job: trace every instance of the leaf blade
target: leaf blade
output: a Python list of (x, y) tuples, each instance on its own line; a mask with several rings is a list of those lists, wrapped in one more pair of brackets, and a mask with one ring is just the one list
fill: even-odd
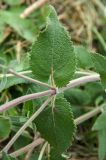
[[(65, 100), (67, 99), (58, 98), (60, 99), (56, 99), (55, 104), (55, 106), (56, 107), (52, 108), (52, 104), (41, 113), (35, 121), (35, 123), (37, 127), (38, 131), (40, 131), (41, 134), (58, 152), (60, 154), (66, 150), (69, 146), (70, 145), (73, 138), (73, 135), (75, 131), (75, 127), (73, 119), (73, 115), (72, 114), (70, 104)], [(46, 123), (43, 123), (44, 122)]]
[(58, 21), (56, 13), (52, 7), (49, 17), (47, 19), (47, 26), (45, 30), (40, 34), (37, 40), (32, 46), (32, 49), (30, 53), (31, 55), (31, 60), (30, 62), (32, 71), (36, 78), (42, 81), (48, 81), (51, 74), (53, 74), (53, 77), (56, 85), (60, 87), (61, 87), (67, 84), (73, 76), (73, 75), (75, 71), (76, 59), (73, 46), (71, 41), (66, 31), (65, 30)]

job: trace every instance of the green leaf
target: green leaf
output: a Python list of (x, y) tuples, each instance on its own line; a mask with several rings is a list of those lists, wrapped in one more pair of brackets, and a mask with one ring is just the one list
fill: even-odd
[(86, 90), (82, 90), (78, 88), (73, 88), (75, 89), (70, 89), (64, 92), (65, 97), (71, 104), (82, 105), (80, 106), (84, 105), (88, 105), (90, 103), (91, 97), (90, 99), (90, 95)]
[(93, 55), (92, 53), (92, 59), (94, 63), (95, 67), (95, 71), (99, 73), (101, 78), (101, 81), (105, 89), (106, 87), (106, 67), (105, 69), (106, 63), (106, 57), (103, 56), (99, 54), (94, 53)]
[(52, 103), (41, 113), (35, 121), (38, 131), (41, 133), (42, 137), (46, 139), (54, 148), (58, 153), (59, 154), (63, 153), (69, 146), (72, 143), (73, 135), (75, 131), (75, 127), (73, 118), (73, 114), (72, 113), (70, 104), (64, 99), (60, 98), (55, 100), (54, 106), (53, 108)]
[(74, 50), (77, 56), (78, 63), (77, 66), (79, 68), (85, 69), (89, 69), (95, 66), (94, 65), (93, 63), (91, 54), (90, 54), (88, 50), (87, 52), (87, 49), (85, 47), (81, 46), (74, 46)]
[(106, 155), (106, 111), (104, 111), (97, 119), (94, 125), (93, 126), (92, 130), (97, 130), (98, 132), (99, 146), (98, 152), (99, 156), (99, 160), (104, 160), (104, 159)]
[(48, 81), (50, 77), (51, 76), (57, 86), (61, 87), (67, 84), (73, 76), (75, 71), (76, 62), (75, 58), (76, 59), (72, 43), (70, 39), (68, 34), (59, 22), (55, 11), (51, 6), (50, 14), (48, 18), (47, 19), (47, 25), (44, 31), (40, 33), (39, 37), (38, 38), (34, 43), (32, 46), (31, 53), (30, 51), (31, 57), (30, 62), (33, 73), (36, 78), (37, 79), (43, 81)]
[(77, 68), (80, 68), (89, 70), (91, 69), (96, 72), (100, 74), (102, 84), (104, 87), (105, 89), (106, 87), (106, 70), (104, 66), (106, 66), (106, 57), (105, 57), (101, 55), (96, 53), (92, 53), (88, 51), (87, 50), (87, 49), (81, 46), (76, 46), (75, 45), (74, 50), (77, 56), (78, 62)]
[[(0, 75), (0, 92), (4, 91), (3, 90), (15, 85), (23, 83), (28, 83), (30, 82), (22, 78), (19, 78), (15, 76), (11, 76), (10, 74), (3, 73), (1, 74)], [(29, 59), (28, 54), (27, 56), (26, 54), (22, 56), (20, 60), (20, 62), (18, 62), (15, 60), (10, 60), (12, 61), (8, 64), (7, 68), (11, 68), (12, 69), (17, 72), (21, 72), (26, 70), (29, 69)], [(24, 75), (31, 77), (32, 77), (32, 74), (30, 73), (28, 73)], [(6, 72), (8, 73), (8, 69), (7, 70)]]
[(93, 126), (92, 130), (100, 130), (106, 128), (106, 111), (104, 111), (97, 119)]
[(0, 18), (2, 19), (4, 23), (9, 25), (11, 27), (21, 36), (27, 40), (31, 42), (33, 42), (35, 40), (37, 32), (37, 29), (31, 20), (27, 19), (22, 19), (21, 20), (20, 15), (22, 11), (22, 9), (19, 10), (17, 7), (15, 10), (6, 11), (2, 10), (0, 12)]
[(0, 117), (0, 140), (4, 139), (8, 137), (11, 131), (11, 123), (9, 118), (5, 117)]
[(99, 156), (99, 160), (104, 160), (104, 159), (106, 156), (106, 128), (104, 129), (102, 129), (98, 131), (99, 147), (98, 152)]

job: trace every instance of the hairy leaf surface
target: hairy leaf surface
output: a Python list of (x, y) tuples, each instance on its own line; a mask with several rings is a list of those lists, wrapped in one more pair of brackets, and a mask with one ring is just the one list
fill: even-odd
[(44, 31), (40, 33), (39, 37), (38, 38), (34, 43), (32, 46), (31, 53), (30, 51), (31, 57), (31, 62), (30, 62), (33, 73), (38, 80), (44, 81), (48, 81), (50, 77), (51, 76), (52, 76), (54, 80), (56, 85), (60, 87), (66, 85), (70, 80), (72, 78), (75, 71), (75, 66), (76, 62), (75, 59), (75, 55), (72, 43), (70, 39), (68, 34), (59, 22), (56, 14), (54, 9), (51, 6), (50, 14), (48, 18), (47, 19), (47, 25)]
[(71, 108), (70, 104), (66, 101), (66, 99), (59, 98), (58, 100), (57, 98), (54, 104), (54, 108), (52, 103), (41, 113), (35, 121), (35, 122), (37, 126), (38, 131), (41, 133), (42, 137), (46, 139), (51, 145), (52, 146), (57, 150), (58, 154), (60, 154), (66, 150), (69, 146), (71, 143), (73, 138), (73, 134), (75, 130), (75, 129), (72, 112), (71, 113)]

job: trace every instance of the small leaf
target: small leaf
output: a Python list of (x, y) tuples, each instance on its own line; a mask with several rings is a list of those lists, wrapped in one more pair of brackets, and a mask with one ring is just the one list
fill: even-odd
[(100, 130), (106, 128), (106, 111), (104, 111), (97, 119), (93, 126), (92, 130)]
[(8, 137), (11, 131), (11, 123), (9, 118), (5, 117), (0, 117), (0, 140), (4, 139)]
[(46, 29), (42, 32), (40, 34), (38, 38), (34, 43), (32, 46), (31, 53), (30, 51), (31, 57), (30, 62), (33, 73), (36, 78), (37, 79), (43, 81), (48, 81), (51, 75), (54, 80), (56, 85), (60, 87), (61, 87), (67, 84), (73, 76), (75, 71), (76, 59), (73, 46), (68, 34), (59, 22), (55, 11), (51, 6), (50, 14), (48, 18), (47, 19), (47, 24)]
[(53, 108), (52, 103), (41, 113), (35, 121), (38, 130), (41, 134), (43, 138), (44, 138), (53, 146), (56, 151), (57, 149), (58, 154), (60, 154), (64, 152), (69, 146), (72, 143), (73, 135), (75, 131), (75, 129), (73, 117), (71, 110), (71, 106), (70, 105), (66, 100), (67, 99), (58, 98), (60, 99), (56, 99), (56, 100)]

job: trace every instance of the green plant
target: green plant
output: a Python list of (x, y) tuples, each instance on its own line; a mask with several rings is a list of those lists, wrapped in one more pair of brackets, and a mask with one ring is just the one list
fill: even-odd
[[(31, 70), (26, 70), (22, 72), (17, 72), (11, 68), (5, 66), (1, 64), (0, 67), (5, 70), (7, 79), (7, 84), (13, 80), (11, 74), (9, 78), (7, 71), (19, 78), (19, 81), (17, 83), (17, 78), (15, 78), (13, 83), (7, 86), (7, 88), (15, 84), (22, 83), (22, 81), (20, 82), (20, 78), (23, 78), (23, 83), (33, 83), (32, 89), (35, 87), (35, 91), (39, 93), (33, 93), (25, 95), (6, 103), (6, 104), (1, 105), (0, 110), (1, 113), (15, 106), (27, 101), (32, 100), (39, 98), (37, 101), (33, 101), (35, 105), (37, 102), (36, 108), (30, 109), (32, 108), (27, 108), (29, 115), (28, 120), (24, 119), (25, 124), (18, 131), (4, 148), (1, 153), (3, 153), (3, 160), (15, 158), (24, 152), (23, 150), (19, 152), (12, 153), (8, 156), (7, 154), (12, 145), (13, 145), (20, 135), (24, 133), (25, 129), (32, 123), (36, 131), (35, 127), (36, 125), (37, 130), (41, 135), (42, 138), (37, 139), (40, 141), (38, 144), (42, 143), (46, 141), (43, 146), (40, 153), (38, 160), (40, 160), (43, 156), (45, 148), (48, 148), (48, 153), (46, 158), (53, 160), (61, 160), (65, 159), (65, 153), (68, 148), (72, 143), (73, 138), (75, 134), (76, 128), (75, 126), (99, 113), (103, 110), (103, 105), (84, 115), (74, 120), (71, 105), (64, 96), (64, 92), (70, 89), (89, 82), (100, 81), (104, 89), (106, 88), (106, 70), (104, 66), (106, 65), (106, 58), (96, 53), (91, 53), (83, 47), (73, 45), (67, 32), (63, 26), (60, 23), (53, 7), (49, 6), (48, 13), (46, 20), (46, 25), (43, 31), (41, 31), (37, 39), (33, 44), (27, 58), (29, 62), (28, 66)], [(98, 125), (95, 124), (93, 128), (94, 129), (100, 130), (99, 135), (103, 134), (102, 138), (105, 137), (105, 123), (103, 127), (98, 129)], [(102, 154), (100, 150), (100, 160), (104, 159), (106, 153), (105, 148)], [(96, 123), (101, 123), (102, 119), (106, 117), (104, 111), (103, 115), (99, 115), (103, 118), (98, 118)], [(9, 130), (8, 133), (3, 132), (5, 133), (2, 135), (5, 139), (9, 134)], [(7, 118), (8, 123), (7, 124), (11, 129), (11, 118), (10, 121)], [(5, 114), (1, 117), (3, 121), (7, 120)], [(0, 125), (2, 131), (4, 126)], [(27, 84), (28, 87), (32, 84)], [(39, 89), (38, 85), (42, 86)], [(48, 99), (46, 101), (45, 95)], [(102, 140), (99, 141), (101, 142), (103, 146)], [(34, 147), (36, 146), (34, 142)]]

